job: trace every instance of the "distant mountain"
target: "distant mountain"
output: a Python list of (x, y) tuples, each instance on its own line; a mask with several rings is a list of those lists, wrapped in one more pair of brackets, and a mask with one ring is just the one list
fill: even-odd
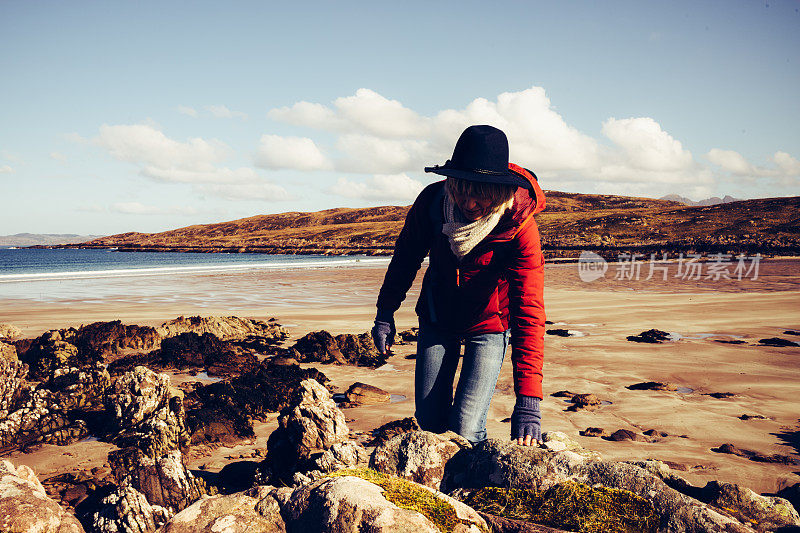
[(671, 194), (660, 197), (661, 200), (673, 201), (692, 206), (707, 206), (740, 201), (743, 199), (735, 198), (729, 195), (725, 195), (723, 198), (713, 197), (698, 201), (694, 201), (688, 198), (680, 196), (676, 194)]
[[(800, 254), (800, 196), (752, 199), (707, 206), (689, 206), (673, 201), (648, 198), (546, 191), (546, 209), (536, 217), (546, 257), (571, 257), (580, 249), (629, 250), (650, 253), (696, 250), (717, 252), (780, 253)], [(247, 252), (282, 254), (391, 254), (409, 207), (383, 206), (368, 208), (339, 208), (316, 212), (261, 215), (232, 221), (186, 227), (159, 233), (129, 233), (113, 235), (67, 248), (118, 248), (122, 251)]]
[(28, 246), (43, 246), (80, 243), (102, 237), (99, 235), (58, 234), (43, 234), (19, 233), (12, 235), (0, 235), (0, 246), (15, 246), (19, 247)]

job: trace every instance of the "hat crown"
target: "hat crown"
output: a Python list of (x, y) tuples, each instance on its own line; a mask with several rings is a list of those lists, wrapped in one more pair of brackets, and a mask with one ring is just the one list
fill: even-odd
[(507, 173), (509, 160), (509, 150), (507, 137), (504, 132), (497, 128), (487, 125), (474, 125), (466, 128), (457, 141), (451, 160), (446, 165), (447, 167), (472, 171), (481, 171), (493, 173)]

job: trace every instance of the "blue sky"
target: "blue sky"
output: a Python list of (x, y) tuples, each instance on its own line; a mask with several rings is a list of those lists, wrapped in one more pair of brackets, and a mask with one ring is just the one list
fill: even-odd
[(800, 1), (632, 2), (305, 2), (66, 2), (0, 0), (0, 186), (3, 193), (0, 235), (20, 232), (106, 234), (130, 231), (155, 231), (267, 213), (410, 203), (420, 188), (435, 179), (421, 168), (447, 159), (462, 128), (473, 123), (490, 123), (507, 131), (512, 160), (535, 170), (544, 189), (657, 197), (673, 192), (696, 199), (725, 194), (745, 198), (800, 195)]

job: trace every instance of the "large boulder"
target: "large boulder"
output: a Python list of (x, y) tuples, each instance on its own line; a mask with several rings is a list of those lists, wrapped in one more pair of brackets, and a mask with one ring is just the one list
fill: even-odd
[(104, 407), (103, 400), (105, 392), (111, 382), (110, 374), (101, 363), (81, 368), (75, 367), (56, 368), (45, 384), (46, 388), (50, 390), (58, 397), (60, 406), (65, 409), (92, 409)]
[(55, 369), (65, 367), (81, 367), (87, 365), (92, 365), (96, 362), (101, 361), (102, 357), (85, 354), (81, 354), (75, 344), (77, 331), (73, 328), (49, 331), (29, 343), (15, 342), (21, 360), (28, 365), (30, 378), (34, 380), (45, 381), (50, 377)]
[(31, 385), (27, 385), (18, 389), (19, 396), (14, 402), (9, 413), (0, 422), (0, 450), (7, 450), (26, 446), (38, 443), (47, 443), (59, 445), (64, 445), (87, 435), (86, 425), (81, 421), (71, 421), (67, 411), (60, 406), (60, 398), (46, 388)]
[(0, 465), (0, 531), (19, 533), (83, 533), (84, 529), (75, 517), (67, 512), (56, 502), (48, 497), (45, 490), (32, 470), (24, 465), (16, 466), (7, 460), (1, 460)]
[(202, 499), (177, 514), (162, 528), (161, 533), (190, 533), (213, 532), (238, 533), (286, 533), (286, 526), (281, 515), (279, 503), (272, 494), (276, 491), (271, 487), (261, 486), (245, 492), (225, 496), (219, 495)]
[(462, 437), (452, 432), (438, 434), (425, 431), (415, 431), (398, 435), (378, 445), (373, 452), (370, 459), (370, 467), (382, 473), (401, 477), (440, 490), (447, 462), (460, 451), (471, 447), (470, 443)]
[(22, 335), (22, 331), (14, 325), (8, 324), (0, 324), (0, 340), (12, 341)]
[(100, 500), (98, 508), (89, 517), (88, 521), (91, 525), (91, 531), (101, 533), (152, 533), (174, 515), (171, 511), (162, 507), (151, 505), (144, 495), (131, 486), (124, 484)]
[(375, 533), (406, 533), (451, 531), (459, 533), (488, 531), (486, 523), (476, 512), (465, 505), (443, 494), (406, 480), (365, 472), (366, 479), (352, 475), (321, 479), (294, 489), (283, 509), (289, 532), (320, 532), (369, 531)]
[(276, 323), (269, 323), (257, 320), (232, 316), (226, 317), (207, 317), (193, 316), (187, 318), (182, 316), (173, 320), (167, 321), (157, 328), (158, 333), (165, 338), (191, 332), (200, 335), (207, 333), (212, 334), (224, 341), (237, 340), (244, 340), (250, 337), (257, 337), (277, 343), (287, 338), (289, 334), (283, 327)]
[(391, 401), (391, 394), (388, 392), (375, 386), (360, 382), (355, 382), (349, 387), (345, 393), (345, 402), (339, 406), (344, 408), (378, 404)]
[(747, 488), (734, 484), (715, 481), (710, 481), (702, 490), (701, 499), (705, 502), (733, 513), (740, 521), (752, 523), (758, 531), (771, 531), (776, 529), (800, 526), (800, 517), (795, 509), (789, 501), (783, 498), (774, 496), (762, 496)]
[(148, 418), (156, 411), (164, 407), (168, 404), (170, 396), (170, 378), (165, 374), (158, 374), (143, 366), (139, 366), (115, 380), (114, 384), (106, 392), (104, 401), (107, 409), (113, 416), (118, 428), (128, 428), (136, 425)]
[(358, 335), (344, 334), (334, 337), (328, 332), (323, 330), (318, 332), (312, 332), (299, 339), (289, 350), (293, 358), (301, 362), (313, 362), (347, 364), (376, 368), (386, 363), (390, 354), (380, 354), (375, 347), (370, 334), (366, 333)]
[(305, 465), (313, 453), (330, 449), (333, 445), (347, 440), (349, 432), (344, 415), (334, 402), (329, 391), (315, 380), (307, 379), (302, 382), (292, 396), (290, 405), (282, 410), (278, 420), (279, 426), (269, 437), (267, 445), (267, 456), (261, 467), (260, 478), (284, 482), (292, 478), (293, 473), (310, 467)]
[(147, 455), (138, 448), (130, 447), (109, 452), (108, 460), (119, 485), (129, 485), (143, 494), (149, 503), (177, 512), (195, 501), (208, 492), (208, 488), (203, 481), (193, 476), (183, 463), (181, 452), (177, 450), (170, 451), (154, 458)]
[(108, 355), (114, 355), (124, 353), (128, 351), (147, 352), (157, 349), (161, 341), (161, 335), (151, 326), (125, 325), (120, 320), (106, 322), (97, 322), (82, 326), (76, 331), (74, 343), (82, 354), (90, 355), (102, 358)]

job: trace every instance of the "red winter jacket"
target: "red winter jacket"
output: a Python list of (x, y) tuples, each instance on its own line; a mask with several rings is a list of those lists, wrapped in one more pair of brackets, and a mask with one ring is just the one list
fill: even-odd
[(421, 318), (446, 330), (463, 336), (506, 331), (510, 326), (515, 388), (517, 394), (542, 398), (542, 372), (545, 313), (543, 299), (543, 277), (544, 263), (538, 229), (533, 215), (545, 209), (545, 199), (536, 179), (526, 170), (511, 163), (508, 168), (532, 182), (533, 190), (518, 187), (512, 209), (502, 216), (493, 231), (460, 261), (451, 250), (447, 236), (442, 233), (444, 180), (430, 185), (420, 193), (410, 210), (396, 244), (377, 302), (378, 310), (393, 313), (400, 307), (426, 255), (431, 256), (415, 311)]

